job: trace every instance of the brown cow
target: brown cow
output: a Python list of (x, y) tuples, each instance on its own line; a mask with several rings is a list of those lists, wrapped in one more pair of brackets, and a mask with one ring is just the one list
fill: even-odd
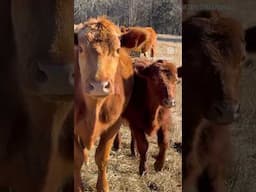
[[(136, 68), (144, 68), (152, 64), (152, 61), (147, 59), (139, 58), (135, 58), (133, 61), (133, 65), (135, 69), (136, 72)], [(121, 143), (121, 134), (119, 131), (114, 141), (113, 145), (113, 149), (114, 151), (118, 151), (120, 149)], [(131, 144), (130, 142), (131, 155), (135, 157), (136, 156), (135, 149), (135, 141), (133, 136), (131, 133)], [(129, 126), (129, 122), (128, 124), (127, 120), (123, 119), (123, 125), (128, 126)], [(121, 30), (122, 32), (122, 27)], [(125, 29), (127, 29), (126, 27)], [(123, 29), (124, 31), (124, 28)]]
[(174, 100), (176, 83), (176, 67), (171, 63), (161, 60), (159, 60), (149, 65), (147, 63), (143, 64), (143, 60), (135, 63), (135, 69), (136, 73), (134, 83), (133, 93), (130, 101), (123, 115), (123, 116), (128, 122), (132, 133), (131, 152), (135, 155), (134, 144), (135, 139), (140, 156), (140, 160), (139, 173), (142, 175), (147, 172), (147, 167), (146, 162), (147, 158), (148, 142), (146, 138), (146, 134), (150, 136), (156, 134), (158, 137), (159, 153), (156, 157), (155, 168), (156, 171), (160, 171), (163, 167), (165, 159), (165, 155), (169, 142), (169, 129), (171, 117), (169, 108), (175, 106), (175, 98)]
[(119, 129), (121, 121), (121, 114), (130, 97), (133, 84), (133, 69), (131, 60), (126, 51), (120, 47), (120, 37), (121, 33), (118, 27), (104, 17), (88, 20), (78, 34), (78, 48), (79, 52), (78, 59), (79, 63), (76, 69), (75, 98), (75, 174), (75, 190), (79, 191), (81, 186), (80, 179), (80, 170), (84, 159), (88, 159), (86, 153), (91, 149), (94, 144), (96, 139), (100, 136), (100, 141), (96, 151), (95, 158), (98, 169), (97, 191), (104, 192), (109, 191), (106, 173), (108, 159), (110, 150), (116, 134)]
[[(0, 18), (2, 25), (0, 32), (1, 45), (5, 48), (0, 52), (1, 62), (1, 100), (0, 121), (1, 125), (0, 134), (0, 188), (5, 187), (17, 192), (58, 192), (68, 180), (73, 178), (73, 151), (72, 144), (73, 120), (69, 118), (73, 97), (73, 92), (72, 87), (69, 82), (69, 68), (73, 62), (73, 56), (72, 52), (73, 44), (73, 34), (71, 30), (73, 23), (72, 14), (73, 16), (73, 1), (46, 0), (38, 4), (31, 0), (17, 1), (19, 0), (4, 0), (0, 2)], [(59, 81), (55, 81), (57, 77)]]
[(241, 69), (241, 61), (244, 59), (245, 49), (243, 42), (243, 32), (239, 23), (232, 19), (224, 16), (220, 13), (215, 11), (203, 11), (183, 22), (183, 63), (182, 68), (178, 69), (178, 73), (183, 79), (183, 96), (182, 100), (183, 106), (183, 132), (183, 188), (185, 192), (193, 191), (195, 189), (200, 192), (221, 192), (225, 191), (224, 179), (225, 179), (227, 166), (230, 156), (230, 125), (234, 120), (237, 114), (239, 107), (239, 85)]
[(126, 27), (121, 27), (121, 32), (122, 30), (123, 34), (121, 38), (121, 46), (124, 47), (129, 51), (138, 51), (143, 53), (146, 58), (146, 52), (150, 51), (150, 56), (153, 57), (155, 56), (157, 39), (157, 35), (154, 29), (150, 27), (132, 27), (124, 28)]

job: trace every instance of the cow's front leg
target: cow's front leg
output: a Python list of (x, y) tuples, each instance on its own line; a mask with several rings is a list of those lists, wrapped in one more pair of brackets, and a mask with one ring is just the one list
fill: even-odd
[(74, 191), (77, 192), (84, 192), (81, 178), (80, 170), (81, 172), (82, 163), (83, 165), (84, 159), (83, 150), (75, 138), (74, 141)]
[(116, 151), (120, 150), (121, 142), (121, 134), (122, 133), (118, 132), (114, 140), (113, 149), (115, 151)]
[(147, 172), (147, 156), (148, 146), (148, 142), (147, 140), (144, 132), (143, 129), (139, 129), (138, 127), (131, 127), (131, 128), (133, 131), (134, 136), (138, 151), (140, 155), (140, 159), (139, 172), (140, 175), (145, 175)]
[(169, 127), (162, 127), (158, 130), (157, 135), (159, 149), (159, 153), (156, 157), (156, 161), (154, 165), (155, 170), (157, 171), (161, 171), (163, 167), (165, 159), (166, 153), (167, 147), (168, 149), (169, 142), (168, 133), (169, 135), (168, 128)]
[(116, 135), (120, 127), (121, 123), (121, 121), (119, 121), (116, 123), (103, 134), (101, 135), (100, 142), (97, 148), (95, 156), (95, 160), (98, 167), (98, 176), (97, 185), (96, 187), (98, 192), (109, 192), (109, 187), (107, 179), (107, 166), (110, 152)]
[(131, 141), (130, 145), (131, 155), (132, 157), (136, 157), (136, 145), (134, 135), (132, 129), (131, 132)]

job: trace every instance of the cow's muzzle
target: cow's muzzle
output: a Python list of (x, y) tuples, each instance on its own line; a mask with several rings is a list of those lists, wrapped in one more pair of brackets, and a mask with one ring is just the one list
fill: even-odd
[(104, 97), (109, 95), (111, 91), (111, 85), (109, 81), (90, 81), (87, 85), (86, 90), (87, 94), (94, 97)]
[(58, 64), (52, 63), (45, 61), (41, 61), (39, 62), (34, 62), (28, 65), (26, 71), (29, 74), (25, 77), (27, 80), (26, 91), (30, 92), (28, 93), (50, 96), (62, 96), (67, 95), (71, 96), (74, 94), (73, 83), (74, 85), (73, 78), (74, 70), (72, 64)]
[(215, 123), (222, 124), (229, 124), (236, 120), (239, 116), (240, 109), (240, 105), (236, 103), (236, 104), (229, 102), (215, 102), (206, 113), (206, 119)]
[(163, 99), (162, 104), (163, 106), (168, 108), (175, 107), (176, 106), (176, 102), (174, 98), (169, 98), (167, 99)]

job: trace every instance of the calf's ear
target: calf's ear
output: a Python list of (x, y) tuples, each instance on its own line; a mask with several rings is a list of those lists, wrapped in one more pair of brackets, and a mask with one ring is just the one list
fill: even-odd
[(152, 65), (150, 66), (144, 67), (143, 70), (139, 71), (139, 73), (136, 73), (141, 77), (142, 77), (146, 79), (152, 79), (154, 76), (155, 78), (157, 73), (158, 75), (159, 69), (160, 68)]
[(125, 33), (126, 31), (126, 27), (124, 26), (120, 26), (120, 29), (121, 33)]
[(181, 83), (181, 79), (176, 75), (176, 84), (180, 84)]
[(134, 67), (134, 72), (137, 74), (141, 74), (145, 67), (146, 66), (136, 64)]
[(182, 78), (182, 67), (178, 67), (177, 70), (177, 74), (179, 78)]

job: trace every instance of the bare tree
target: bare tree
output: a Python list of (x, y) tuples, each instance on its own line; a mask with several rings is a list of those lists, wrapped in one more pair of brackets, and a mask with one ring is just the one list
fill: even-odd
[(132, 26), (136, 25), (143, 26), (153, 26), (158, 33), (181, 34), (181, 17), (182, 13), (181, 8), (181, 4), (180, 0), (75, 0), (74, 13), (74, 19), (75, 23), (79, 23), (91, 17), (95, 17), (101, 15), (106, 15), (112, 19), (116, 24), (121, 25)]

